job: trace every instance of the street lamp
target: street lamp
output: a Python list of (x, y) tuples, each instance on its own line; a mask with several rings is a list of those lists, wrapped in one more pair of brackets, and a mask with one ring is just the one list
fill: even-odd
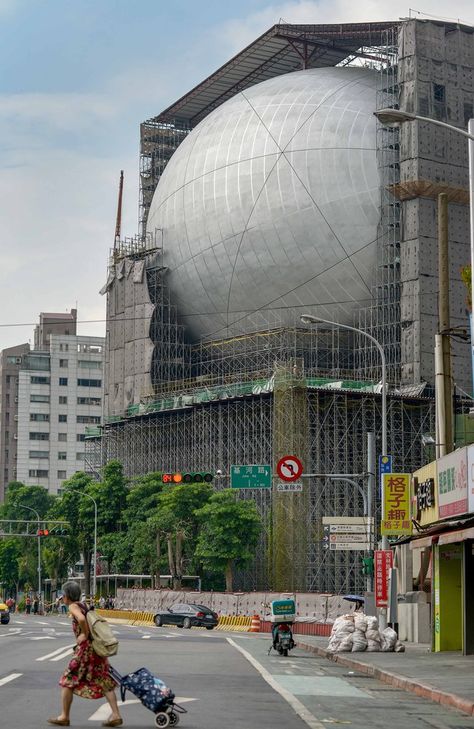
[(20, 507), (32, 511), (36, 515), (37, 519), (38, 526), (37, 530), (38, 548), (38, 565), (37, 569), (38, 575), (38, 594), (40, 602), (41, 600), (41, 547), (40, 524), (40, 516), (37, 510), (31, 507), (21, 504), (16, 505)]
[[(301, 322), (305, 324), (327, 324), (334, 327), (349, 330), (357, 333), (369, 339), (376, 347), (380, 355), (381, 360), (382, 380), (382, 455), (387, 455), (387, 408), (386, 385), (386, 360), (384, 351), (382, 346), (378, 340), (364, 330), (348, 325), (336, 322), (329, 321), (313, 315), (305, 314), (300, 317)], [(382, 548), (388, 548), (388, 541), (386, 537), (387, 543), (387, 547)]]
[(72, 493), (89, 498), (94, 504), (94, 561), (93, 584), (93, 594), (94, 600), (96, 596), (97, 580), (97, 503), (95, 499), (87, 493), (73, 489), (69, 489), (67, 493)]
[[(313, 315), (305, 314), (300, 316), (301, 322), (305, 324), (326, 324), (338, 328), (355, 332), (369, 339), (376, 347), (380, 355), (381, 360), (382, 378), (382, 455), (387, 455), (387, 405), (386, 382), (386, 358), (382, 346), (378, 340), (364, 330), (348, 325), (323, 319)], [(382, 535), (382, 550), (388, 550), (390, 547), (387, 536)], [(384, 515), (385, 494), (382, 488), (381, 498), (382, 519)], [(383, 613), (380, 614), (380, 623), (381, 627), (386, 627), (386, 621)]]
[[(373, 113), (379, 121), (385, 125), (397, 125), (405, 122), (414, 121), (425, 122), (448, 129), (461, 135), (468, 139), (469, 175), (470, 219), (470, 246), (471, 268), (471, 317), (474, 316), (473, 300), (474, 298), (474, 118), (469, 119), (467, 131), (450, 124), (428, 117), (421, 116), (402, 109), (395, 109), (385, 108)], [(474, 327), (471, 322), (471, 358), (474, 365)], [(474, 383), (474, 366), (473, 368), (473, 385)]]

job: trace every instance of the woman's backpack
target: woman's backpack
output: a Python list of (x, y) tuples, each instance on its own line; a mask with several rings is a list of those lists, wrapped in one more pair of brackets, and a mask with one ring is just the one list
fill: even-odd
[(88, 610), (86, 617), (88, 623), (92, 646), (95, 653), (102, 657), (109, 657), (117, 654), (119, 642), (106, 619), (99, 615), (96, 611)]

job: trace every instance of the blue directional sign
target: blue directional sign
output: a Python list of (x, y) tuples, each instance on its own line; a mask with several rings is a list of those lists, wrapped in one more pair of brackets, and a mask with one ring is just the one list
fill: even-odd
[(392, 473), (392, 456), (388, 455), (379, 455), (379, 474), (381, 475), (385, 473)]

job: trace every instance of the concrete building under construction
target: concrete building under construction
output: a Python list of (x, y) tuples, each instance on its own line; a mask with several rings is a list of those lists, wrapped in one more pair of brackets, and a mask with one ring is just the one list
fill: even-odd
[[(117, 242), (110, 256), (106, 285), (107, 317), (105, 419), (102, 427), (88, 433), (86, 459), (92, 473), (111, 457), (121, 459), (129, 476), (156, 470), (222, 471), (216, 484), (228, 487), (231, 464), (272, 464), (288, 453), (301, 457), (306, 475), (302, 493), (282, 493), (276, 489), (242, 492), (243, 498), (255, 498), (266, 523), (259, 557), (241, 579), (246, 588), (300, 589), (336, 592), (361, 587), (360, 552), (328, 550), (323, 543), (322, 516), (362, 515), (363, 500), (353, 481), (377, 500), (378, 490), (366, 475), (377, 467), (367, 454), (367, 432), (376, 432), (376, 453), (381, 453), (381, 367), (377, 349), (361, 333), (305, 326), (299, 319), (305, 312), (367, 332), (383, 345), (388, 367), (388, 449), (395, 471), (412, 471), (429, 459), (426, 434), (435, 437), (433, 348), (438, 324), (437, 195), (448, 194), (451, 330), (462, 335), (468, 326), (466, 294), (459, 270), (469, 263), (468, 144), (458, 133), (414, 121), (396, 128), (379, 126), (373, 114), (378, 108), (399, 107), (464, 129), (473, 114), (474, 28), (455, 24), (407, 19), (395, 22), (327, 25), (276, 25), (161, 114), (141, 124), (140, 193), (140, 230), (135, 238)], [(457, 424), (461, 424), (470, 401), (471, 364), (469, 347), (462, 338), (452, 339)]]

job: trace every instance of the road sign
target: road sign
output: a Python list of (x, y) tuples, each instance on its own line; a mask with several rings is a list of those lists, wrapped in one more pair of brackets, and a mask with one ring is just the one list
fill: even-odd
[(373, 521), (369, 524), (351, 524), (353, 525), (334, 524), (324, 525), (324, 531), (328, 533), (347, 533), (349, 530), (351, 534), (352, 533), (367, 534), (368, 530), (373, 531)]
[(272, 480), (271, 466), (267, 465), (231, 465), (231, 488), (252, 489), (258, 489), (271, 488)]
[(344, 525), (365, 524), (370, 523), (372, 526), (374, 522), (374, 517), (350, 517), (328, 516), (323, 516), (322, 521), (323, 525), (333, 524), (334, 525), (339, 524)]
[(371, 549), (371, 547), (368, 542), (353, 542), (350, 541), (346, 542), (339, 542), (335, 543), (323, 542), (323, 549), (329, 549), (329, 551), (367, 551)]
[(335, 543), (360, 542), (367, 542), (367, 534), (362, 534), (350, 532), (348, 532), (341, 534), (330, 534), (324, 537), (331, 544)]
[(297, 481), (300, 477), (303, 471), (303, 465), (299, 458), (295, 456), (289, 455), (279, 459), (277, 466), (277, 473), (282, 480), (288, 482)]
[(283, 482), (279, 482), (276, 486), (277, 492), (292, 493), (290, 492), (303, 492), (303, 482), (291, 482), (287, 483)]
[(392, 473), (392, 456), (388, 455), (379, 455), (379, 474), (388, 473)]

